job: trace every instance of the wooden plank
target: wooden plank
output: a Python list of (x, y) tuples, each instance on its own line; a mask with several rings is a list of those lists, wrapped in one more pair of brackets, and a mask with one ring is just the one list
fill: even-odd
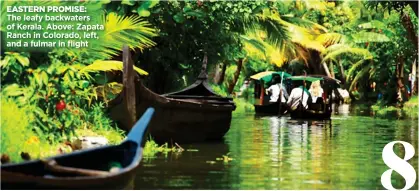
[(178, 99), (185, 98), (201, 99), (214, 100), (232, 100), (232, 98), (219, 97), (213, 96), (207, 96), (191, 95), (168, 95), (170, 96), (165, 96), (165, 97)]
[(129, 47), (125, 45), (123, 48), (123, 78), (124, 104), (128, 113), (128, 117), (129, 121), (128, 122), (129, 126), (127, 127), (131, 128), (133, 127), (137, 119), (136, 118), (136, 101), (135, 96), (134, 75), (135, 75), (134, 70), (133, 63), (130, 52)]
[(48, 161), (44, 160), (42, 161), (44, 164), (46, 169), (51, 171), (61, 173), (74, 174), (82, 176), (106, 176), (110, 174), (110, 172), (97, 170), (83, 169), (79, 168), (67, 167), (58, 165), (56, 161), (54, 160), (52, 160)]

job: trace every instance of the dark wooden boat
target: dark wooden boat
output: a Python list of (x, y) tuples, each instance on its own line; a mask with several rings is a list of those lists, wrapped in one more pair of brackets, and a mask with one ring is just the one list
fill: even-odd
[(288, 107), (286, 104), (286, 103), (281, 102), (277, 102), (273, 103), (270, 103), (262, 105), (254, 104), (255, 112), (258, 114), (260, 114), (265, 115), (263, 114), (270, 115), (276, 115), (280, 114), (282, 115), (286, 113)]
[[(207, 59), (205, 56), (202, 70), (196, 82), (190, 86), (180, 91), (162, 95), (157, 94), (145, 87), (139, 78), (136, 78), (135, 87), (136, 96), (135, 99), (137, 113), (141, 113), (148, 107), (152, 107), (156, 109), (155, 116), (150, 123), (149, 132), (152, 138), (157, 142), (162, 143), (166, 142), (171, 143), (184, 143), (199, 142), (217, 140), (221, 140), (228, 130), (229, 130), (233, 111), (235, 110), (235, 105), (232, 98), (228, 97), (222, 97), (213, 92), (207, 82), (206, 65)], [(120, 123), (120, 127), (130, 127), (126, 124), (127, 118), (126, 113), (120, 112), (124, 105), (123, 90), (120, 95), (111, 103), (110, 112), (112, 118)]]
[(308, 109), (302, 109), (302, 107), (300, 107), (293, 111), (290, 111), (290, 115), (292, 119), (307, 119), (326, 120), (331, 118), (332, 109), (329, 107), (329, 104), (319, 104), (320, 107), (324, 107), (326, 109), (313, 109), (310, 103)]
[[(145, 131), (153, 114), (154, 109), (149, 108), (135, 125), (128, 135), (126, 140), (119, 145), (113, 146), (108, 146), (79, 151), (49, 158), (45, 160), (37, 160), (14, 164), (6, 164), (1, 166), (1, 188), (4, 189), (121, 189), (125, 188), (134, 180), (135, 176), (136, 170), (142, 157), (142, 151), (141, 144), (143, 137)], [(109, 165), (117, 163), (120, 164), (120, 168), (115, 171), (109, 171)]]
[[(284, 73), (283, 78), (290, 77), (291, 75), (287, 73), (283, 72), (266, 71), (254, 75), (250, 77), (255, 83), (254, 95), (256, 100), (254, 105), (255, 111), (256, 114), (265, 115), (283, 115), (287, 112), (288, 106), (283, 102), (276, 102), (274, 103), (266, 101), (269, 100), (269, 96), (265, 95), (265, 84), (269, 84), (272, 79), (274, 75), (280, 76)], [(282, 94), (279, 96), (282, 97)]]
[(306, 76), (294, 76), (287, 79), (294, 80), (304, 80), (307, 82), (311, 82), (317, 78), (317, 80), (321, 80), (321, 87), (323, 88), (326, 99), (320, 98), (321, 102), (312, 103), (311, 99), (309, 99), (307, 104), (309, 108), (304, 109), (301, 103), (298, 108), (294, 110), (290, 110), (290, 114), (291, 118), (296, 119), (305, 119), (326, 120), (331, 118), (332, 110), (332, 92), (335, 91), (335, 95), (338, 93), (337, 88), (339, 87), (340, 81), (326, 76), (316, 75), (308, 75)]

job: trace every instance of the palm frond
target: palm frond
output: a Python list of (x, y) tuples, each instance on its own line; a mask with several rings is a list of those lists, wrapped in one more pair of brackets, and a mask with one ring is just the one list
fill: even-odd
[(358, 27), (362, 29), (385, 29), (387, 28), (386, 24), (380, 21), (376, 20), (372, 20), (372, 21), (365, 23), (359, 24)]
[(290, 41), (294, 43), (298, 44), (308, 49), (311, 49), (316, 50), (320, 52), (324, 52), (325, 48), (322, 44), (315, 40), (315, 35), (312, 30), (307, 28), (301, 27), (292, 23), (289, 23), (283, 20), (279, 21), (285, 26), (286, 26), (290, 35)]
[(371, 32), (362, 31), (351, 35), (355, 43), (375, 42), (387, 42), (391, 40), (385, 35), (379, 33)]
[(253, 47), (257, 50), (264, 54), (266, 54), (266, 47), (264, 42), (258, 39), (253, 38), (243, 35), (241, 35), (240, 38), (241, 39), (243, 43), (247, 44)]
[(370, 63), (370, 64), (363, 68), (355, 77), (352, 81), (350, 86), (349, 91), (352, 91), (354, 86), (359, 80), (362, 77), (366, 74), (368, 73), (371, 68), (370, 68), (373, 64), (374, 63)]
[(147, 21), (142, 20), (142, 18), (136, 15), (132, 15), (127, 17), (119, 15), (112, 12), (107, 15), (102, 17), (102, 21), (105, 27), (105, 31), (102, 32), (100, 36), (101, 41), (94, 44), (91, 48), (95, 51), (102, 56), (102, 59), (108, 59), (111, 57), (119, 54), (121, 49), (124, 45), (128, 45), (132, 49), (138, 48), (141, 50), (155, 45), (156, 43), (149, 38), (156, 36), (157, 31), (151, 27), (151, 24)]
[(282, 15), (281, 18), (282, 19), (287, 22), (302, 27), (311, 29), (314, 32), (319, 34), (322, 33), (327, 33), (328, 31), (326, 28), (319, 24), (309, 20), (298, 17), (297, 17), (294, 15), (289, 14), (287, 15)]
[[(109, 61), (98, 60), (78, 71), (83, 74), (85, 74), (90, 72), (94, 72), (105, 71), (103, 72), (110, 71), (122, 71), (123, 69), (123, 63), (120, 61), (109, 60)], [(134, 65), (134, 69), (138, 74), (143, 75), (147, 75), (149, 74), (145, 71), (135, 66)]]
[(326, 49), (327, 50), (323, 53), (324, 57), (322, 61), (323, 62), (324, 62), (330, 59), (337, 59), (335, 58), (343, 54), (351, 54), (361, 56), (364, 58), (362, 59), (370, 59), (374, 56), (366, 49), (358, 48), (351, 47), (346, 45), (338, 44), (336, 45), (334, 45)]
[(320, 43), (325, 47), (328, 47), (332, 45), (337, 44), (342, 42), (344, 38), (344, 35), (337, 33), (324, 33), (319, 35), (318, 35), (315, 40), (316, 41)]
[(351, 77), (352, 77), (355, 70), (362, 65), (364, 65), (362, 64), (366, 61), (363, 59), (361, 60), (360, 60), (351, 66), (351, 67), (348, 71), (346, 76), (347, 76), (346, 82), (347, 81), (349, 81)]
[(92, 91), (97, 97), (101, 97), (105, 103), (106, 105), (108, 102), (110, 97), (114, 96), (118, 94), (122, 91), (123, 87), (123, 85), (119, 83), (115, 82), (110, 82), (112, 83), (105, 83), (107, 84), (97, 86), (92, 89)]
[(264, 9), (262, 13), (256, 15), (253, 20), (250, 21), (250, 26), (247, 31), (251, 31), (255, 33), (260, 30), (265, 31), (268, 35), (267, 40), (276, 44), (276, 45), (280, 45), (284, 43), (286, 41), (290, 39), (289, 34), (289, 32), (277, 13), (271, 13), (268, 9)]

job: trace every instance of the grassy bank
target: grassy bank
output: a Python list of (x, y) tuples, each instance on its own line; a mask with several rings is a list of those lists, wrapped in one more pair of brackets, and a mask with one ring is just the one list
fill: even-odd
[(404, 103), (403, 107), (389, 106), (385, 105), (380, 102), (377, 103), (371, 106), (371, 108), (375, 116), (382, 118), (388, 118), (388, 117), (392, 118), (396, 117), (399, 118), (418, 119), (418, 98), (417, 96), (413, 96), (410, 100)]
[[(93, 106), (91, 110), (83, 111), (82, 122), (75, 127), (73, 133), (65, 133), (64, 127), (55, 131), (59, 133), (61, 131), (62, 139), (55, 139), (53, 134), (48, 133), (40, 126), (36, 125), (37, 120), (33, 105), (27, 105), (19, 106), (15, 100), (1, 97), (1, 145), (2, 163), (9, 162), (20, 162), (29, 157), (31, 159), (44, 158), (73, 151), (71, 145), (71, 141), (82, 136), (101, 136), (106, 138), (110, 144), (119, 144), (124, 138), (124, 132), (116, 128), (112, 121), (105, 114), (102, 106)], [(27, 156), (22, 158), (23, 152)], [(48, 125), (46, 128), (55, 128)], [(48, 118), (44, 120), (50, 120)]]
[(254, 108), (253, 104), (252, 104), (245, 99), (243, 98), (234, 98), (234, 101), (236, 105), (236, 108), (234, 112), (233, 111), (233, 115), (248, 113), (254, 113)]

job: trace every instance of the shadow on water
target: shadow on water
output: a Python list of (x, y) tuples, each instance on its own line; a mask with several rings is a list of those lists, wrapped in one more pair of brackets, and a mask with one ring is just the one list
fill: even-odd
[[(181, 145), (185, 148), (199, 149), (199, 152), (185, 152), (178, 154), (161, 155), (152, 160), (144, 160), (135, 180), (135, 189), (383, 189), (380, 182), (381, 174), (388, 169), (381, 159), (382, 148), (391, 141), (398, 140), (409, 142), (418, 149), (418, 125), (417, 120), (396, 120), (378, 119), (354, 113), (347, 104), (336, 108), (332, 120), (320, 121), (310, 121), (292, 120), (288, 117), (244, 115), (236, 115), (233, 119), (231, 128), (222, 143)], [(398, 173), (393, 173), (393, 185), (397, 188), (403, 188), (404, 180)], [(418, 165), (417, 150), (415, 156), (408, 162), (417, 169)], [(217, 160), (220, 156), (227, 155), (234, 160), (226, 162)], [(397, 146), (394, 150), (399, 156), (403, 156), (403, 147)], [(418, 189), (417, 182), (412, 189)]]

